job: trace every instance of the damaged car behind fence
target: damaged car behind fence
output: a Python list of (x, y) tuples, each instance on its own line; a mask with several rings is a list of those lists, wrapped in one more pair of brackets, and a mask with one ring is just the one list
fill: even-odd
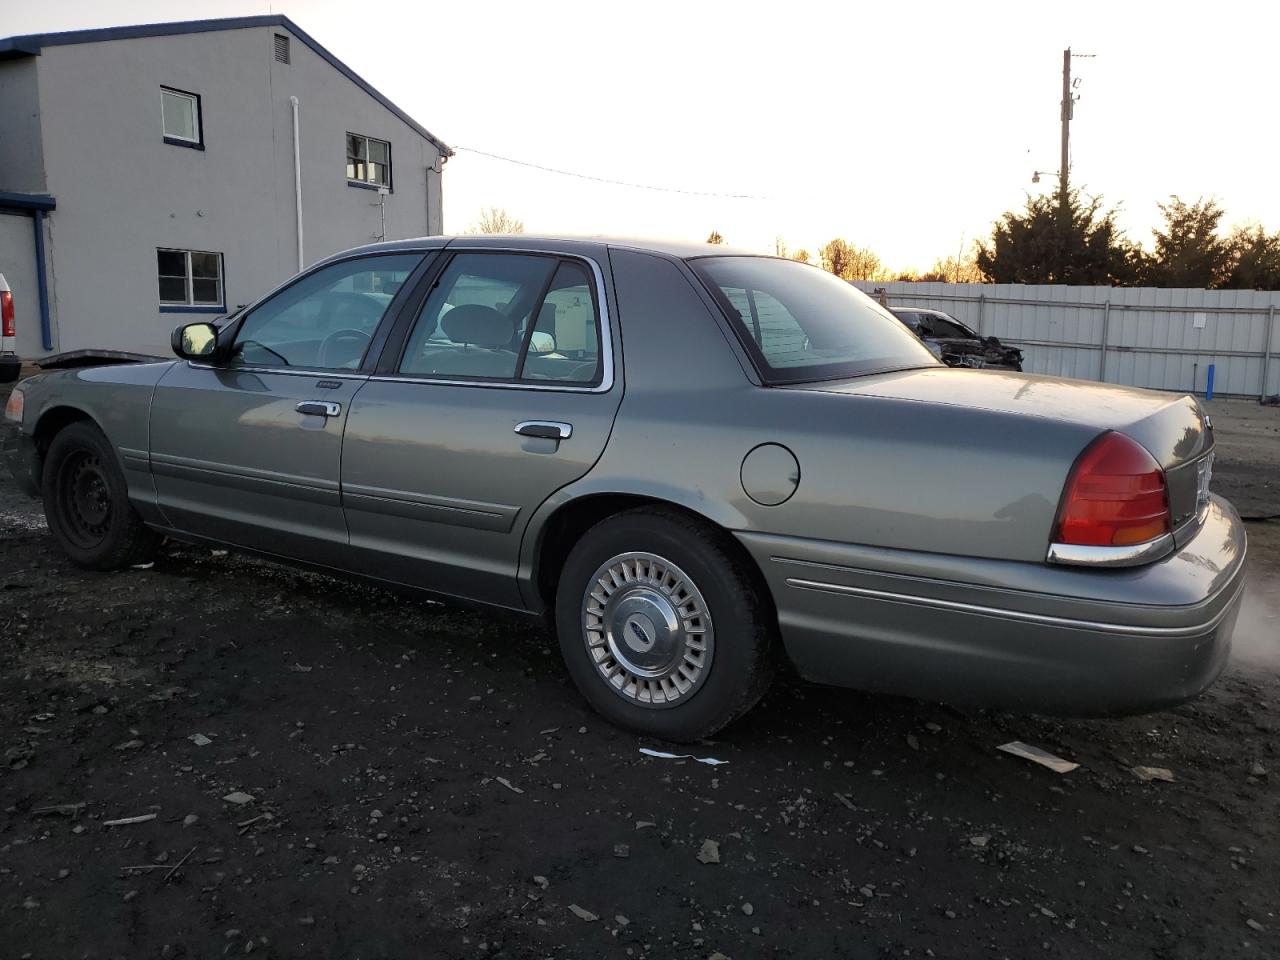
[(1244, 582), (1245, 532), (1233, 507), (1209, 491), (1215, 437), (1194, 398), (1003, 371), (948, 369), (890, 314), (851, 286), (810, 265), (696, 245), (468, 236), (380, 243), (330, 257), (224, 321), (186, 324), (173, 333), (176, 360), (45, 373), (22, 382), (9, 399), (4, 452), (22, 488), (43, 498), (52, 536), (76, 565), (110, 571), (146, 560), (164, 535), (544, 617), (553, 623), (570, 676), (593, 707), (616, 724), (677, 742), (708, 736), (756, 704), (783, 658), (812, 681), (953, 701), (1092, 715), (1147, 711), (1195, 697), (1215, 679), (1226, 659)]
[(952, 316), (941, 311), (900, 307), (889, 307), (890, 312), (921, 339), (932, 353), (948, 366), (976, 368), (998, 368), (1022, 371), (1023, 355), (1020, 349), (1004, 345), (994, 336), (983, 337)]

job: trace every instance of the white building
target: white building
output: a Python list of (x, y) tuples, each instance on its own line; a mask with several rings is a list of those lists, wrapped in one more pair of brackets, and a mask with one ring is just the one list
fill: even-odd
[(437, 234), (442, 230), (441, 171), (452, 150), (283, 16), (256, 16), (0, 38), (0, 271), (13, 289), (18, 315), (18, 353), (26, 358), (92, 347), (166, 355), (170, 332), (188, 313), (221, 315), (263, 294), (304, 266), (338, 250), (374, 240)]

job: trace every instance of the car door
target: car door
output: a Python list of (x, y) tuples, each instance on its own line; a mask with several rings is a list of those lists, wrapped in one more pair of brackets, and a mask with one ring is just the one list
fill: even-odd
[(365, 358), (395, 300), (424, 258), (421, 251), (355, 257), (327, 264), (301, 277), (246, 312), (225, 335), (235, 337), (227, 361), (218, 364), (176, 363), (157, 384), (150, 415), (150, 460), (159, 506), (169, 524), (178, 530), (284, 556), (341, 566), (348, 538), (339, 498), (342, 431), (352, 397), (367, 377)]
[(604, 277), (597, 257), (471, 248), (451, 253), (436, 275), (425, 279), (417, 302), (408, 303), (375, 372), (355, 396), (347, 422), (342, 461), (342, 499), (353, 552), (362, 568), (388, 579), (495, 604), (520, 607), (517, 574), (520, 541), (533, 510), (555, 491), (586, 473), (603, 452), (623, 390), (614, 368), (614, 349)]

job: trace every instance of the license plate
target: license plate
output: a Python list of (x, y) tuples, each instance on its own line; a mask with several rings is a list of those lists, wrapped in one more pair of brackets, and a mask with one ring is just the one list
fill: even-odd
[(1215, 454), (1211, 452), (1197, 464), (1197, 509), (1203, 508), (1209, 503), (1213, 464)]

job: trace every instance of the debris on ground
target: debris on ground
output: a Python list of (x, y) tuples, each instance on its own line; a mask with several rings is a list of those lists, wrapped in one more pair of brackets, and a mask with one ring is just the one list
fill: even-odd
[(251, 795), (242, 791), (234, 791), (224, 796), (223, 800), (234, 804), (241, 805), (251, 802), (256, 798)]
[(157, 814), (151, 813), (142, 815), (111, 820), (107, 821), (103, 821), (102, 826), (107, 827), (120, 826), (137, 824), (151, 821), (157, 819)]
[(997, 746), (998, 750), (1029, 760), (1062, 774), (1068, 773), (1078, 768), (1080, 764), (1065, 760), (1034, 746), (1018, 741), (1014, 741)]
[(638, 752), (652, 757), (664, 759), (692, 759), (699, 763), (715, 766), (730, 762), (714, 758), (701, 758), (691, 755), (680, 755), (641, 747)]
[(194, 733), (187, 738), (197, 746), (205, 746), (213, 743), (212, 739), (201, 733)]
[(1155, 781), (1170, 782), (1175, 782), (1175, 778), (1173, 773), (1170, 769), (1162, 767), (1144, 766), (1135, 766), (1130, 769), (1139, 779), (1145, 782)]
[(720, 864), (720, 854), (718, 841), (707, 839), (703, 842), (696, 856), (701, 863), (708, 864)]
[(586, 922), (593, 922), (598, 920), (598, 916), (576, 904), (569, 904), (568, 909), (576, 916), (580, 919)]

